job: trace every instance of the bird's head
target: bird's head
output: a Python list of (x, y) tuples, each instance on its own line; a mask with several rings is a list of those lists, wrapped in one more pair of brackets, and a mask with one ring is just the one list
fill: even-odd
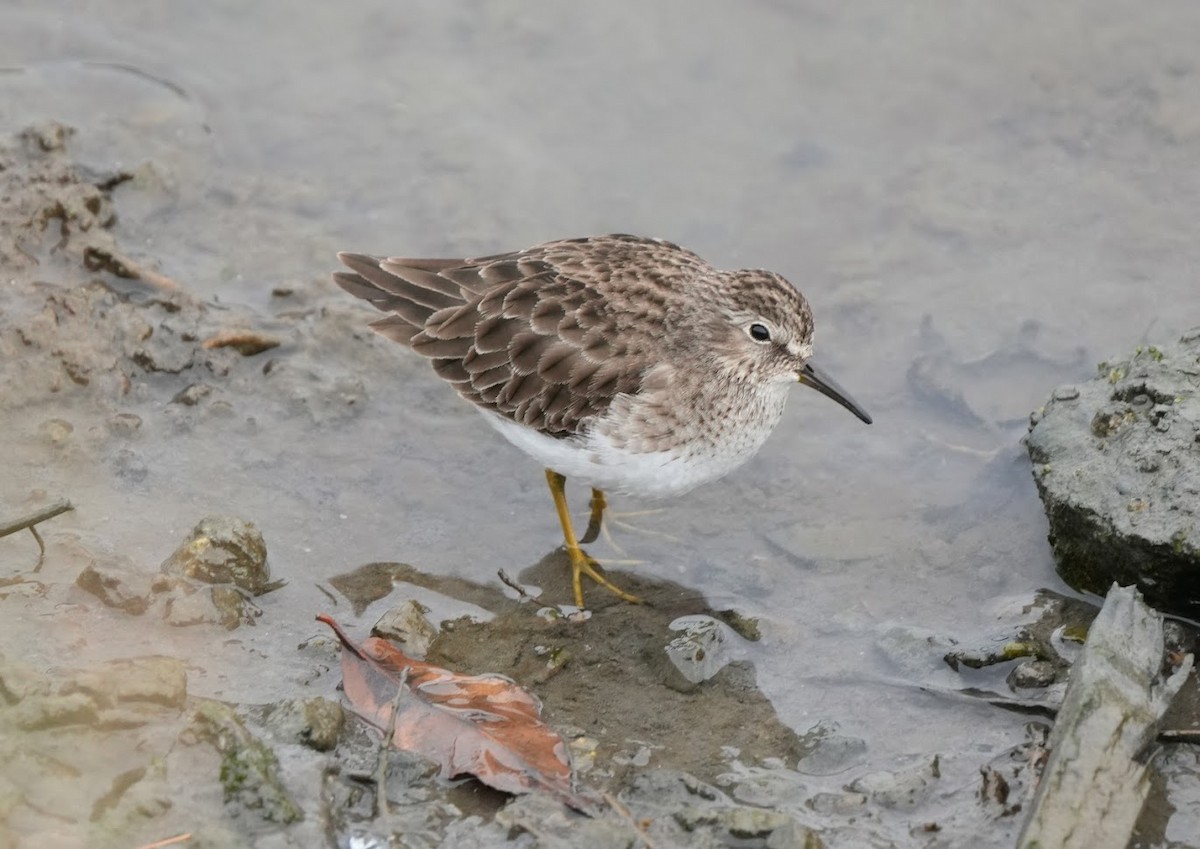
[(873, 419), (830, 376), (813, 364), (813, 321), (811, 308), (802, 294), (781, 275), (764, 270), (743, 270), (731, 272), (718, 272), (705, 282), (708, 297), (703, 307), (708, 319), (705, 323), (711, 353), (730, 377), (760, 384), (789, 383), (799, 382), (820, 392), (843, 406), (864, 422), (870, 424)]

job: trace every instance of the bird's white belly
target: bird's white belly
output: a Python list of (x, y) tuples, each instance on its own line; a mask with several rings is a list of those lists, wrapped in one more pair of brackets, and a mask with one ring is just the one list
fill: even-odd
[(709, 443), (687, 443), (673, 450), (632, 453), (618, 449), (605, 437), (593, 431), (584, 437), (559, 439), (548, 436), (490, 411), (482, 411), (485, 417), (507, 440), (542, 464), (572, 480), (609, 492), (645, 498), (659, 498), (677, 495), (724, 476), (753, 456), (768, 436), (773, 426), (745, 429), (734, 438), (715, 445)]

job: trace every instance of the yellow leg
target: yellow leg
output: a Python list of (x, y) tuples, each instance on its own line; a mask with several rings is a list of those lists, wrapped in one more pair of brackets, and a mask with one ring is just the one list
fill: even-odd
[(610, 531), (610, 525), (615, 526), (634, 533), (661, 538), (674, 543), (681, 542), (678, 538), (672, 535), (646, 528), (642, 528), (625, 521), (624, 518), (651, 515), (664, 512), (663, 507), (632, 512), (620, 513), (608, 512), (608, 522), (604, 517), (608, 506), (605, 494), (600, 490), (593, 487), (588, 526), (584, 534), (579, 540), (581, 546), (595, 541), (602, 534), (610, 546), (623, 555), (625, 551), (615, 540)]
[(592, 487), (592, 497), (590, 503), (590, 514), (588, 526), (583, 536), (579, 541), (580, 544), (586, 544), (596, 541), (602, 529), (604, 512), (607, 507), (607, 502), (603, 491)]
[(546, 469), (546, 477), (563, 531), (565, 546), (572, 568), (572, 587), (576, 606), (583, 609), (582, 575), (586, 573), (594, 581), (627, 602), (640, 603), (640, 598), (622, 590), (607, 579), (595, 568), (599, 565), (582, 550), (575, 535), (569, 513), (564, 487), (566, 478), (551, 469)]

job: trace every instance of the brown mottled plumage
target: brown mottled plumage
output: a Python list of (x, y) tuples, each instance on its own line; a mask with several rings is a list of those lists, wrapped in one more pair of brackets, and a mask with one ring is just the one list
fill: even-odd
[(562, 472), (594, 487), (593, 520), (585, 541), (596, 535), (606, 489), (653, 496), (679, 493), (729, 472), (755, 453), (781, 418), (787, 385), (799, 381), (818, 389), (869, 423), (870, 419), (838, 385), (811, 365), (812, 314), (806, 299), (780, 275), (760, 270), (718, 271), (693, 253), (668, 242), (623, 234), (551, 242), (525, 250), (468, 260), (381, 258), (359, 254), (338, 254), (351, 271), (334, 274), (340, 287), (389, 314), (370, 327), (430, 359), (437, 374), (478, 407), (504, 436), (546, 465), (573, 565), (576, 603), (582, 606), (579, 576), (583, 571), (628, 599), (598, 574), (574, 537), (562, 492)]

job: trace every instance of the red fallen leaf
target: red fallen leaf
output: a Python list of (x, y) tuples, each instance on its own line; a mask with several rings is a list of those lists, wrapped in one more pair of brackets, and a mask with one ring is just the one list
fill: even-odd
[[(541, 703), (502, 674), (462, 675), (409, 657), (386, 641), (372, 636), (357, 646), (331, 617), (325, 614), (315, 617), (332, 628), (343, 645), (342, 660), (343, 688), (356, 713), (384, 732), (392, 726), (393, 705), (397, 705), (392, 745), (426, 756), (440, 765), (444, 779), (469, 773), (492, 787), (512, 794), (545, 790), (576, 810), (592, 814), (595, 805), (574, 791), (567, 747), (560, 736), (540, 718)], [(408, 691), (397, 701), (397, 691), (402, 685)]]

